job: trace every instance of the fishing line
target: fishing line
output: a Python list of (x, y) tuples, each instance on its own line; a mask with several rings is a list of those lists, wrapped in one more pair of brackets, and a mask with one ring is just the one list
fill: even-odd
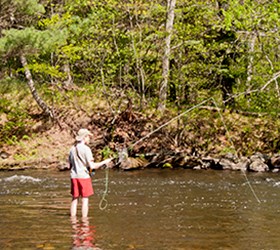
[[(131, 149), (136, 145), (144, 140), (153, 134), (169, 124), (174, 121), (178, 119), (189, 112), (201, 106), (209, 101), (213, 101), (212, 102), (215, 106), (225, 129), (231, 144), (235, 152), (235, 155), (237, 155), (237, 151), (234, 144), (232, 140), (228, 129), (225, 123), (224, 118), (214, 98), (210, 96), (210, 98), (205, 100), (198, 104), (188, 109), (182, 113), (178, 115), (149, 133), (145, 136), (141, 138), (133, 144), (130, 146), (128, 148)], [(99, 207), (101, 210), (105, 210), (108, 204), (108, 202), (106, 198), (108, 191), (109, 170), (110, 169), (105, 169), (106, 173), (105, 180), (105, 189), (101, 201), (100, 199)], [(258, 202), (258, 203), (262, 203), (261, 202), (253, 188), (244, 170), (240, 170), (245, 178), (248, 185), (251, 191)], [(123, 148), (125, 149), (118, 153), (122, 156), (123, 154), (127, 155), (127, 148)]]
[(180, 114), (167, 122), (156, 129), (149, 133), (145, 136), (140, 139), (133, 144), (130, 148), (132, 148), (140, 142), (142, 141), (154, 133), (158, 131), (162, 128), (169, 124), (170, 123), (184, 115), (194, 109), (202, 105), (212, 99), (210, 98), (194, 106)]
[[(220, 110), (217, 105), (214, 98), (212, 97), (211, 96), (212, 101), (216, 107), (223, 124), (229, 139), (232, 146), (235, 152), (236, 157), (237, 155), (237, 151), (235, 146), (232, 140), (230, 135), (229, 130), (228, 130), (223, 117), (220, 111)], [(241, 170), (241, 171), (244, 176), (246, 180), (246, 182), (248, 185), (251, 191), (258, 202), (258, 203), (262, 203), (261, 202), (253, 188), (244, 170)]]
[(241, 171), (243, 174), (246, 180), (246, 182), (250, 188), (253, 194), (258, 202), (259, 203), (261, 203), (260, 199), (259, 199), (254, 190), (246, 174), (244, 170), (241, 170)]
[[(212, 102), (215, 106), (219, 114), (221, 120), (225, 129), (231, 144), (235, 152), (235, 155), (237, 155), (237, 151), (235, 146), (232, 140), (228, 129), (224, 120), (224, 118), (214, 98), (213, 97), (209, 97), (211, 98), (205, 100), (198, 104), (190, 108), (172, 119), (167, 122), (156, 129), (152, 131), (145, 136), (140, 139), (133, 144), (130, 148), (132, 148), (139, 143), (150, 136), (154, 133), (158, 131), (162, 128), (191, 111), (201, 106), (209, 101), (213, 101)], [(261, 203), (260, 200), (256, 194), (244, 170), (241, 170), (251, 191), (258, 202)]]
[(109, 170), (107, 167), (105, 170), (105, 188), (101, 199), (99, 203), (99, 208), (100, 210), (104, 210), (106, 209), (108, 205), (108, 201), (107, 201), (106, 197), (108, 193), (109, 174)]

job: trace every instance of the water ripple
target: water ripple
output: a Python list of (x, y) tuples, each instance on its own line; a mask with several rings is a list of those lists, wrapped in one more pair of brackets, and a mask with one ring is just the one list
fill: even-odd
[(35, 183), (43, 181), (39, 178), (35, 178), (30, 176), (18, 175), (14, 175), (12, 176), (1, 179), (1, 181), (10, 182), (16, 182), (25, 183), (30, 182)]

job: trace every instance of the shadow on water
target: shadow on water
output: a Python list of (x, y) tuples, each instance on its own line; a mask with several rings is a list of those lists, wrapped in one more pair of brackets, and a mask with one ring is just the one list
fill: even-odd
[(79, 213), (77, 218), (71, 219), (69, 215), (69, 210), (71, 198), (69, 191), (70, 180), (68, 172), (44, 171), (0, 172), (0, 219), (0, 249), (80, 249), (107, 250), (114, 249), (118, 250), (131, 249), (226, 249), (278, 249), (280, 244), (278, 233), (280, 229), (279, 207), (280, 193), (280, 176), (268, 173), (260, 174), (248, 174), (249, 179), (262, 203), (257, 202), (254, 197), (240, 172), (214, 171), (164, 170), (147, 169), (143, 171), (126, 172), (110, 171), (109, 181), (108, 204), (106, 210), (100, 210), (98, 206), (104, 191), (105, 171), (97, 171), (93, 181), (95, 195), (90, 198), (90, 210), (88, 219), (81, 219)]

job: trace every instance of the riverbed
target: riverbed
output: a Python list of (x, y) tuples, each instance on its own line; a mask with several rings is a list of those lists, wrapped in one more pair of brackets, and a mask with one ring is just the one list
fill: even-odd
[(80, 214), (80, 206), (77, 219), (71, 219), (69, 215), (69, 209), (71, 198), (69, 191), (69, 171), (61, 172), (54, 170), (33, 170), (0, 172), (0, 197), (1, 201), (0, 210), (0, 249), (93, 249), (98, 250), (123, 249), (173, 249), (279, 249), (280, 241), (278, 234), (280, 230), (280, 175), (270, 173), (247, 173), (246, 177), (242, 172), (237, 171), (149, 169), (126, 172), (114, 170), (108, 171), (108, 192), (103, 201), (106, 184), (106, 170), (99, 170), (92, 179), (95, 195), (90, 198), (90, 205), (89, 218), (82, 220)]

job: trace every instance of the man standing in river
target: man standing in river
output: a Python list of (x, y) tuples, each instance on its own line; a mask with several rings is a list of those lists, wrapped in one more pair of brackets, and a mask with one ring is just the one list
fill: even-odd
[(75, 144), (71, 147), (69, 155), (69, 160), (71, 180), (71, 189), (72, 199), (70, 212), (72, 217), (76, 217), (77, 211), (78, 201), (79, 197), (82, 197), (82, 217), (87, 217), (89, 208), (89, 197), (94, 194), (89, 170), (94, 170), (108, 164), (112, 159), (107, 159), (101, 162), (96, 163), (93, 161), (93, 157), (92, 152), (88, 145), (90, 141), (90, 137), (94, 135), (88, 130), (83, 128), (78, 131), (76, 138)]

